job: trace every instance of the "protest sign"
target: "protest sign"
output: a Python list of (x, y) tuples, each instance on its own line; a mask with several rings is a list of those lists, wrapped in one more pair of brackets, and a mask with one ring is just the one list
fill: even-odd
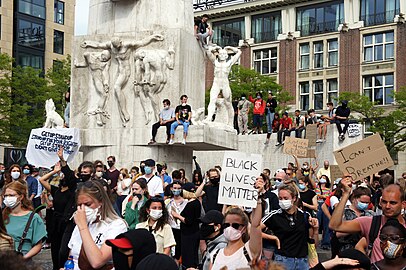
[(379, 134), (377, 133), (365, 139), (334, 152), (334, 155), (339, 166), (343, 173), (348, 173), (352, 176), (354, 180), (359, 180), (385, 169), (394, 165), (393, 161), (390, 156), (384, 143), (381, 139)]
[(49, 168), (53, 166), (59, 159), (56, 152), (59, 150), (60, 146), (64, 146), (64, 157), (67, 162), (71, 162), (78, 151), (80, 147), (80, 134), (79, 129), (69, 128), (55, 129), (40, 128), (31, 130), (26, 153), (26, 158), (29, 163), (38, 167), (44, 167)]
[(342, 178), (343, 174), (341, 170), (338, 165), (330, 165), (330, 182), (332, 183), (338, 178)]
[(288, 137), (286, 137), (284, 143), (283, 153), (291, 155), (295, 155), (299, 157), (307, 157), (308, 146), (309, 142), (307, 139), (303, 139)]
[(262, 172), (262, 155), (258, 154), (249, 154), (241, 152), (231, 151), (226, 151), (224, 154), (218, 199), (218, 203), (222, 204), (243, 206), (246, 207), (256, 208), (258, 196), (258, 193), (254, 186), (256, 179)]
[(360, 124), (349, 124), (348, 131), (347, 129), (348, 135), (348, 137), (356, 137), (360, 135), (361, 135), (361, 131), (362, 125)]
[(296, 156), (299, 158), (316, 158), (316, 149), (309, 149), (311, 148), (307, 149), (307, 153), (306, 156)]
[(305, 138), (309, 140), (308, 146), (311, 147), (317, 146), (316, 145), (317, 135), (317, 124), (311, 124), (306, 126), (306, 134)]

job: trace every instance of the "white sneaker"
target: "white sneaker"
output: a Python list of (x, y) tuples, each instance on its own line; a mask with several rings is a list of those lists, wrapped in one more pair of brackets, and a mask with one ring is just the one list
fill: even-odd
[(186, 140), (184, 138), (181, 143), (184, 145), (186, 144)]
[(322, 139), (318, 139), (317, 138), (316, 143), (322, 143), (324, 141)]
[(171, 145), (175, 144), (173, 143), (175, 142), (171, 139), (168, 144)]

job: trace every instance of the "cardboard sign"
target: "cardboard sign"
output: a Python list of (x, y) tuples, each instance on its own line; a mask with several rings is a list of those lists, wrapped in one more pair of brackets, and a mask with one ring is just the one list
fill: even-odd
[(231, 151), (227, 151), (224, 153), (218, 199), (218, 204), (235, 205), (247, 207), (256, 208), (258, 197), (258, 193), (254, 186), (256, 179), (262, 172), (262, 155), (258, 154), (249, 154), (241, 152)]
[(354, 180), (359, 180), (385, 169), (394, 165), (393, 161), (390, 156), (384, 143), (378, 133), (365, 139), (334, 152), (334, 155), (339, 166), (343, 173), (347, 173), (351, 174)]
[(297, 156), (300, 158), (316, 158), (316, 150), (314, 149), (307, 149), (307, 153), (306, 156)]
[(49, 168), (59, 161), (57, 153), (61, 145), (64, 147), (64, 157), (67, 162), (71, 162), (79, 150), (80, 146), (80, 134), (79, 129), (69, 128), (55, 129), (39, 128), (31, 130), (30, 136), (26, 152), (26, 158), (29, 163), (38, 167), (42, 167)]
[(317, 124), (311, 124), (306, 126), (306, 139), (310, 140), (309, 141), (308, 147), (312, 147), (316, 146), (317, 134)]
[(334, 183), (334, 181), (338, 178), (342, 178), (343, 174), (341, 170), (338, 165), (330, 165), (330, 182), (333, 183)]
[(286, 137), (284, 143), (283, 153), (291, 155), (295, 155), (299, 157), (307, 157), (308, 146), (309, 142), (308, 139), (303, 139), (290, 137)]
[(348, 137), (356, 137), (361, 135), (361, 131), (362, 125), (358, 124), (349, 124), (348, 131), (347, 129), (348, 135)]

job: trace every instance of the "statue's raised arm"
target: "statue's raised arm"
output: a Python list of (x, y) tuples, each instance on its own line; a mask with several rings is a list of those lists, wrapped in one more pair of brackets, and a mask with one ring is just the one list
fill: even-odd
[(235, 53), (231, 58), (229, 61), (230, 61), (231, 66), (235, 64), (239, 59), (242, 53), (242, 51), (238, 48), (233, 47), (229, 46), (227, 46), (223, 48), (228, 51), (233, 51), (231, 52)]
[(83, 41), (80, 46), (83, 48), (88, 48), (105, 49), (111, 49), (111, 42), (109, 41), (105, 42), (89, 41)]
[(143, 47), (155, 41), (163, 41), (164, 39), (165, 38), (161, 35), (159, 34), (155, 34), (138, 41), (126, 41), (124, 45), (135, 48)]

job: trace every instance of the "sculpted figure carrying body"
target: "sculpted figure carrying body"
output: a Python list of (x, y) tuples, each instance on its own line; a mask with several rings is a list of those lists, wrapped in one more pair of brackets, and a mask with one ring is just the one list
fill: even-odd
[(114, 90), (117, 96), (121, 119), (124, 127), (130, 119), (130, 116), (127, 110), (126, 105), (126, 101), (123, 89), (126, 85), (128, 81), (131, 74), (130, 61), (131, 49), (136, 49), (147, 45), (154, 41), (162, 41), (163, 37), (160, 35), (156, 34), (148, 37), (140, 41), (123, 41), (118, 37), (114, 37), (111, 41), (103, 42), (86, 41), (80, 46), (84, 48), (90, 47), (93, 48), (109, 50), (114, 56), (118, 63), (118, 75), (116, 80), (114, 84)]

